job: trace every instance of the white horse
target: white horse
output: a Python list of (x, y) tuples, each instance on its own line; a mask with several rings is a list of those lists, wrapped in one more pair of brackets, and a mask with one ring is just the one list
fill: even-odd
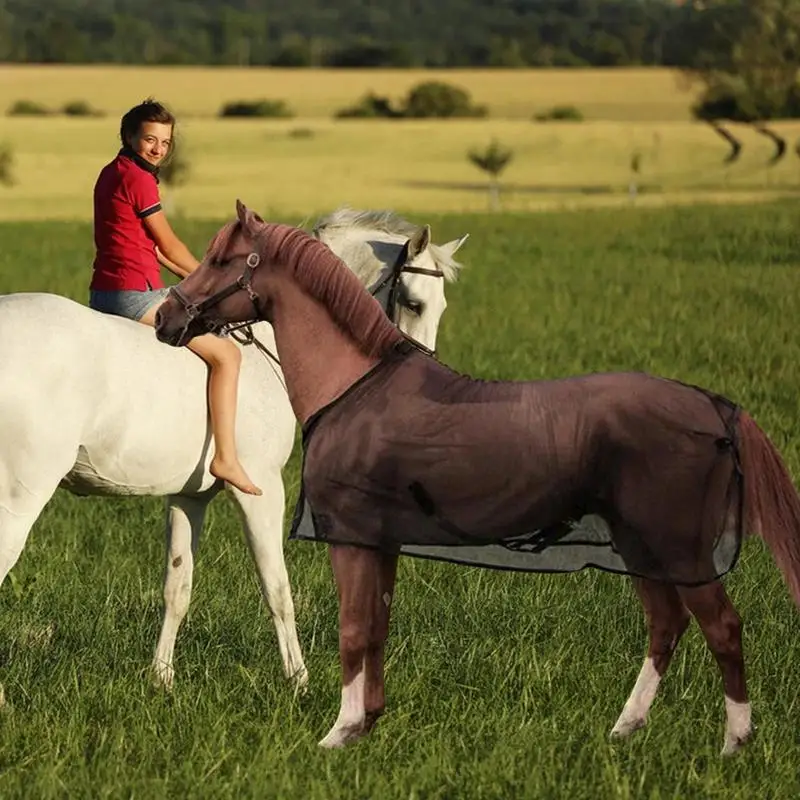
[[(166, 495), (167, 554), (163, 585), (163, 621), (152, 664), (155, 680), (169, 689), (174, 681), (173, 653), (178, 630), (188, 611), (193, 580), (193, 563), (208, 504), (224, 486), (207, 471), (213, 454), (206, 403), (207, 367), (193, 353), (159, 344), (151, 328), (123, 318), (102, 314), (65, 297), (44, 293), (19, 293), (0, 297), (0, 585), (19, 558), (34, 523), (59, 485), (77, 495)], [(259, 498), (231, 489), (242, 514), (246, 538), (257, 568), (264, 598), (273, 617), (285, 675), (302, 687), (308, 678), (296, 630), (293, 601), (283, 555), (284, 489), (281, 474), (294, 445), (295, 422), (278, 365), (266, 357), (261, 346), (275, 353), (272, 326), (262, 321), (249, 328), (253, 337), (243, 342), (236, 441), (244, 467), (264, 492)], [(396, 277), (397, 320), (402, 328), (433, 350), (444, 303), (444, 281), (455, 279), (460, 266), (452, 257), (466, 237), (438, 246), (431, 244), (429, 226), (414, 226), (392, 213), (343, 210), (319, 220), (314, 234), (345, 260), (367, 286)]]

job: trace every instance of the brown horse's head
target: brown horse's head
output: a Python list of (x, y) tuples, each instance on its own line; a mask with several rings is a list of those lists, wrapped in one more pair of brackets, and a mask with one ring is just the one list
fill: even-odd
[(200, 265), (177, 286), (173, 287), (156, 314), (155, 323), (156, 335), (159, 340), (174, 346), (182, 346), (198, 335), (219, 330), (226, 324), (267, 318), (266, 298), (259, 297), (253, 286), (253, 278), (262, 258), (259, 239), (266, 224), (261, 218), (237, 200), (237, 220), (224, 226), (214, 237)]

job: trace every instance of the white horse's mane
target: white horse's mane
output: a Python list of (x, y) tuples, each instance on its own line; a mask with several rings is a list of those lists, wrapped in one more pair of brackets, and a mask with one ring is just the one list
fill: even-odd
[[(408, 239), (420, 232), (423, 227), (407, 220), (392, 210), (360, 210), (343, 206), (324, 216), (320, 217), (312, 227), (312, 236), (323, 241), (329, 241), (332, 236), (343, 235), (348, 231), (359, 230), (366, 232), (379, 232)], [(463, 265), (437, 245), (430, 242), (429, 250), (436, 265), (444, 274), (446, 280), (452, 282), (456, 280)], [(351, 269), (358, 275), (363, 275), (368, 272), (361, 263), (351, 263)], [(364, 247), (363, 260), (373, 266), (375, 261), (374, 255)]]

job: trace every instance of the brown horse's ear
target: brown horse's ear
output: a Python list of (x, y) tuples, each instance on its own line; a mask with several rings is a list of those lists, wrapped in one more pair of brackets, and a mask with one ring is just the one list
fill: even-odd
[(248, 237), (255, 239), (264, 223), (264, 220), (257, 214), (249, 209), (237, 198), (236, 205), (237, 215), (243, 230)]

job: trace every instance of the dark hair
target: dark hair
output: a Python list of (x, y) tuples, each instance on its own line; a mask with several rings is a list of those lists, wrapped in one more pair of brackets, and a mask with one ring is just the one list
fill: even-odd
[(172, 125), (174, 130), (176, 120), (172, 112), (159, 102), (150, 97), (131, 109), (121, 118), (120, 133), (120, 139), (123, 147), (129, 147), (129, 139), (137, 135), (142, 124), (146, 122), (154, 122)]

